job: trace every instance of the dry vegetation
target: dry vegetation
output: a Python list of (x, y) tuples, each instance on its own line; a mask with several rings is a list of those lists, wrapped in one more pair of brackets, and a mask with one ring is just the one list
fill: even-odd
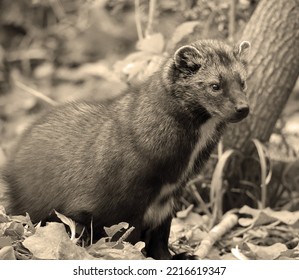
[[(10, 151), (25, 128), (48, 107), (75, 99), (94, 99), (101, 100), (115, 97), (130, 83), (140, 82), (157, 69), (164, 56), (177, 46), (195, 39), (210, 37), (230, 41), (238, 41), (246, 24), (260, 1), (239, 0), (187, 1), (174, 0), (160, 1), (107, 0), (83, 1), (58, 0), (54, 1), (18, 1), (0, 0), (0, 168), (4, 166)], [(227, 149), (220, 145), (203, 173), (187, 184), (185, 193), (181, 200), (182, 209), (173, 220), (169, 246), (173, 252), (187, 251), (196, 254), (198, 258), (217, 259), (299, 259), (299, 125), (299, 87), (297, 83), (277, 123), (269, 141), (263, 143), (257, 139), (250, 139), (254, 151), (250, 157), (251, 164), (245, 166), (253, 178), (245, 178), (232, 182), (229, 177), (233, 161), (242, 155), (238, 149)], [(92, 237), (79, 226), (66, 217), (58, 213), (59, 217), (66, 226), (58, 223), (50, 223), (44, 227), (32, 224), (29, 216), (10, 216), (5, 212), (6, 201), (3, 185), (0, 180), (0, 214), (0, 259), (143, 259), (142, 249), (145, 245), (141, 242), (134, 245), (125, 242), (127, 236), (134, 229), (124, 222), (106, 229), (107, 236), (93, 245)], [(115, 240), (114, 235), (120, 231), (122, 235)], [(241, 165), (237, 172), (244, 174)]]

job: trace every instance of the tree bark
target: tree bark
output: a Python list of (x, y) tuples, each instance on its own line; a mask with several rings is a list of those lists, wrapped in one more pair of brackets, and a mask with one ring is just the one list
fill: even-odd
[(224, 146), (238, 149), (247, 154), (252, 150), (251, 138), (256, 138), (263, 142), (268, 141), (270, 137), (276, 122), (280, 115), (294, 86), (299, 74), (299, 0), (279, 0), (273, 1), (265, 0), (261, 0), (246, 27), (241, 39), (250, 41), (252, 46), (249, 63), (248, 80), (247, 79), (248, 88), (247, 92), (251, 110), (249, 117), (240, 123), (235, 125), (231, 125), (224, 138)]

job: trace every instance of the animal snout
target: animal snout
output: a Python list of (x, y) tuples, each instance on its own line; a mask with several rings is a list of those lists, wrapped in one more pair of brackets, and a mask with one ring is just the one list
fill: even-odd
[(249, 108), (248, 104), (242, 104), (235, 106), (235, 111), (240, 117), (245, 118), (249, 113)]
[(237, 105), (236, 105), (231, 113), (230, 118), (229, 116), (228, 121), (233, 123), (238, 122), (245, 118), (246, 118), (249, 113), (250, 109), (249, 110), (249, 105), (246, 103), (241, 103)]

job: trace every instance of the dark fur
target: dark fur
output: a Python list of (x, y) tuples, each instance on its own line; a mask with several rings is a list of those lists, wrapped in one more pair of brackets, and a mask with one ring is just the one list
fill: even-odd
[[(7, 168), (4, 177), (9, 186), (10, 210), (11, 214), (23, 214), (27, 211), (35, 222), (45, 219), (53, 209), (83, 224), (89, 225), (92, 216), (94, 231), (97, 237), (103, 236), (103, 226), (108, 226), (125, 221), (136, 227), (128, 240), (134, 243), (141, 239), (147, 242), (147, 255), (160, 259), (167, 259), (171, 257), (167, 247), (171, 220), (176, 198), (187, 179), (200, 170), (219, 140), (227, 123), (240, 120), (248, 114), (236, 112), (236, 106), (246, 106), (247, 101), (240, 82), (245, 80), (245, 69), (242, 62), (243, 50), (239, 52), (217, 41), (199, 41), (175, 53), (174, 57), (166, 60), (161, 69), (140, 86), (129, 90), (119, 98), (106, 104), (76, 102), (54, 108), (33, 125), (24, 135)], [(214, 93), (211, 89), (211, 83), (221, 83), (221, 92)]]

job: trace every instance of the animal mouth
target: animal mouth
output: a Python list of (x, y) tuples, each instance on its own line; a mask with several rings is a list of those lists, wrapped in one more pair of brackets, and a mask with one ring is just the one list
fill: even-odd
[(236, 123), (241, 121), (248, 116), (249, 112), (248, 110), (248, 112), (236, 113), (231, 117), (227, 120), (231, 123)]

